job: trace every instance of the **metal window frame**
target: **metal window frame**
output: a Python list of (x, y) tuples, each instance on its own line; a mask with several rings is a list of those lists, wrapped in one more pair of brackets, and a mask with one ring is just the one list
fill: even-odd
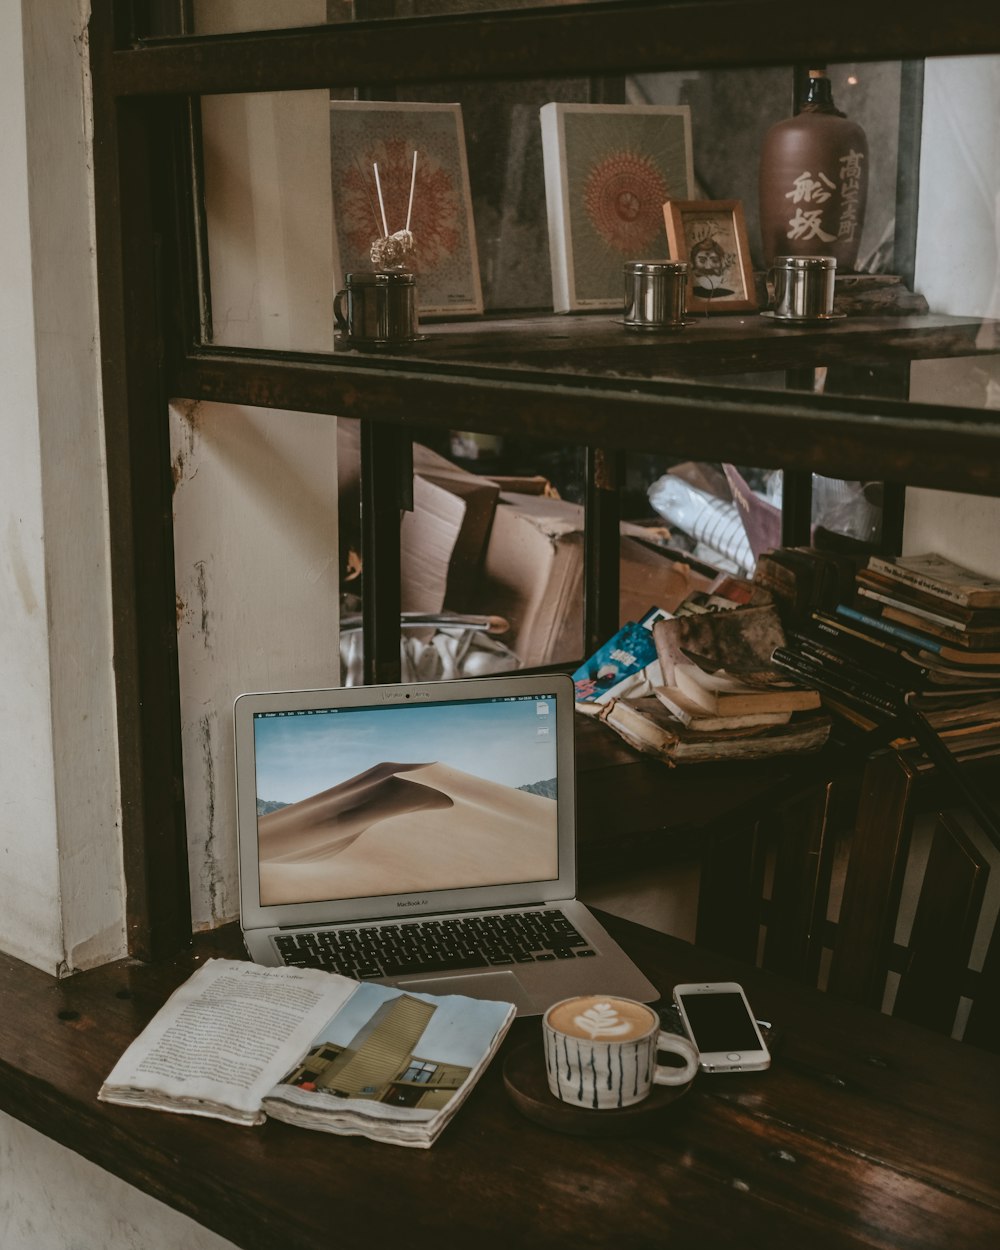
[[(660, 450), (714, 460), (723, 446), (732, 459), (852, 477), (859, 466), (894, 481), (1000, 494), (1000, 416), (959, 409), (790, 393), (767, 396), (681, 383), (559, 377), (440, 365), (373, 369), (358, 361), (335, 362), (294, 353), (235, 352), (199, 346), (206, 319), (197, 277), (204, 244), (196, 226), (192, 141), (196, 100), (202, 94), (449, 81), (460, 64), (463, 79), (495, 80), (570, 74), (604, 78), (643, 70), (845, 60), (879, 60), (1000, 50), (994, 0), (954, 0), (940, 23), (914, 23), (909, 5), (843, 0), (824, 24), (800, 22), (800, 6), (790, 0), (635, 0), (422, 18), (364, 21), (311, 29), (206, 37), (191, 36), (187, 0), (93, 0), (89, 34), (93, 83), (95, 200), (127, 907), (130, 953), (147, 961), (167, 957), (190, 942), (191, 928), (181, 751), (167, 399), (182, 396), (361, 417), (366, 421), (366, 497), (377, 516), (382, 485), (397, 470), (407, 427), (461, 411), (463, 428), (497, 431), (544, 430), (547, 438), (589, 447), (592, 524), (587, 528), (587, 644), (608, 632), (617, 598), (617, 475), (624, 450)], [(397, 646), (388, 578), (370, 607), (373, 675), (390, 675)], [(391, 550), (392, 538), (383, 534), (378, 551)], [(776, 57), (774, 31), (784, 31)]]

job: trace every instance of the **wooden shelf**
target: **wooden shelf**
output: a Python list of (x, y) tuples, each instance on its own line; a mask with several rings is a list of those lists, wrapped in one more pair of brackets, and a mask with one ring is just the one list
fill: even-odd
[[(995, 410), (910, 402), (906, 397), (910, 362), (989, 361), (1000, 352), (1000, 322), (936, 315), (849, 317), (817, 327), (775, 325), (756, 314), (699, 319), (677, 334), (633, 335), (606, 313), (492, 318), (427, 325), (425, 339), (400, 350), (360, 350), (344, 346), (326, 355), (204, 348), (193, 350), (171, 369), (170, 393), (176, 397), (325, 413), (411, 427), (458, 428), (599, 447), (808, 471), (846, 479), (862, 477), (978, 493), (1000, 493), (1000, 414)], [(817, 369), (827, 369), (831, 394), (814, 390)]]
[(753, 375), (839, 365), (881, 367), (917, 360), (1000, 355), (1000, 322), (932, 314), (852, 316), (818, 325), (779, 324), (757, 313), (688, 317), (683, 330), (653, 334), (627, 331), (612, 311), (558, 315), (486, 317), (481, 320), (426, 324), (420, 328), (425, 339), (398, 351), (360, 351), (339, 340), (334, 355), (377, 358), (390, 368), (395, 361), (553, 371), (580, 378), (685, 379), (724, 382), (730, 374), (741, 374), (740, 387), (753, 386)]

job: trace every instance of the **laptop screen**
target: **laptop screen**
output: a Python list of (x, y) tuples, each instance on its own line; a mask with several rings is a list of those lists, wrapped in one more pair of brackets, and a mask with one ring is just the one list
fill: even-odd
[(266, 708), (252, 712), (256, 804), (259, 904), (265, 907), (555, 880), (559, 874), (558, 771), (556, 696), (541, 690), (536, 694), (504, 694), (428, 702), (365, 702), (354, 705)]

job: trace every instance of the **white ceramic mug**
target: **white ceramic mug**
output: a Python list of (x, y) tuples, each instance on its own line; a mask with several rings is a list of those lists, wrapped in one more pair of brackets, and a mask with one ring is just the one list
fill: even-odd
[[(585, 1109), (598, 1110), (620, 1109), (642, 1101), (648, 1096), (654, 1084), (674, 1086), (688, 1084), (698, 1072), (698, 1051), (687, 1038), (661, 1031), (657, 1012), (643, 1003), (608, 995), (587, 995), (564, 1000), (552, 1006), (543, 1016), (543, 1040), (549, 1091), (562, 1102)], [(671, 1053), (683, 1060), (681, 1067), (658, 1065), (657, 1050)]]

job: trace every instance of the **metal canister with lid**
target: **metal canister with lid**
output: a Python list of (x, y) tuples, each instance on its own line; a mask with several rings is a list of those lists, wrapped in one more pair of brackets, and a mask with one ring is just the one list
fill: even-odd
[(833, 315), (835, 281), (837, 262), (833, 256), (778, 256), (770, 272), (773, 279), (773, 315), (775, 319), (804, 321), (828, 319)]
[(669, 260), (637, 260), (624, 263), (624, 308), (623, 323), (627, 329), (646, 332), (679, 329), (684, 325), (684, 319), (688, 266), (686, 262)]

